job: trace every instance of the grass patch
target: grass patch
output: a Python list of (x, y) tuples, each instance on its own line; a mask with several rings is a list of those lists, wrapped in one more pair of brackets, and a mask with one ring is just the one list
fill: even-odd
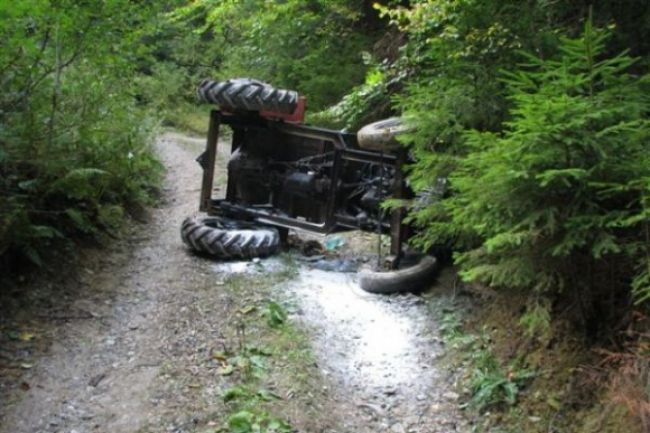
[(218, 418), (219, 427), (208, 431), (223, 433), (287, 433), (295, 430), (289, 415), (309, 411), (297, 396), (308, 395), (318, 384), (319, 377), (307, 335), (292, 323), (288, 306), (275, 297), (273, 289), (297, 276), (297, 266), (289, 256), (281, 256), (282, 264), (276, 271), (231, 275), (225, 279), (225, 288), (235, 295), (227, 335), (229, 343), (222, 352), (213, 353), (213, 358), (219, 360), (221, 365), (217, 372), (230, 383), (221, 396), (226, 411)]
[(434, 315), (438, 317), (438, 327), (442, 340), (447, 348), (447, 354), (448, 362), (454, 366), (462, 365), (465, 374), (460, 377), (459, 385), (468, 397), (463, 407), (474, 410), (480, 414), (489, 410), (515, 407), (521, 392), (532, 378), (536, 375), (534, 371), (526, 367), (522, 359), (517, 359), (509, 363), (500, 361), (490, 335), (485, 328), (476, 332), (468, 331), (463, 315), (463, 308), (452, 298), (440, 297), (430, 303), (430, 307)]

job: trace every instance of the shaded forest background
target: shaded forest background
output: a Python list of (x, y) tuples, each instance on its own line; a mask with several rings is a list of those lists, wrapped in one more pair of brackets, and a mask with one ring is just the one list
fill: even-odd
[(461, 277), (525, 298), (519, 323), (530, 344), (552, 346), (555, 319), (570, 316), (571, 327), (584, 336), (585, 345), (605, 344), (611, 369), (624, 373), (612, 376), (622, 406), (648, 429), (650, 378), (647, 315), (650, 289), (650, 3), (645, 0), (552, 1), (548, 0), (424, 0), (371, 2), (359, 0), (214, 0), (138, 2), (127, 1), (21, 0), (0, 2), (0, 81), (0, 264), (4, 272), (29, 265), (47, 266), (49, 256), (64, 250), (72, 254), (78, 241), (115, 234), (126, 217), (155, 202), (162, 170), (150, 144), (164, 125), (202, 134), (206, 125), (206, 108), (196, 105), (194, 88), (201, 78), (255, 77), (279, 87), (295, 89), (308, 97), (310, 123), (354, 131), (363, 124), (398, 114), (414, 127), (401, 139), (415, 160), (408, 168), (409, 181), (420, 198), (409, 204), (411, 221), (421, 229), (415, 244), (424, 250), (441, 244), (452, 248)]

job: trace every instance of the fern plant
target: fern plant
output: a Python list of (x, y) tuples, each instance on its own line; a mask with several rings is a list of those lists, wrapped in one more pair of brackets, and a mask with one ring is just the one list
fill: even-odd
[(482, 239), (481, 246), (458, 255), (465, 279), (482, 281), (495, 286), (530, 288), (543, 292), (569, 291), (574, 294), (588, 326), (607, 319), (607, 313), (628, 301), (632, 278), (638, 302), (650, 298), (648, 263), (648, 195), (650, 191), (650, 92), (650, 76), (633, 76), (628, 71), (636, 61), (624, 52), (611, 58), (603, 57), (610, 31), (595, 29), (589, 20), (581, 37), (575, 39), (563, 38), (557, 59), (544, 60), (525, 53), (526, 63), (514, 72), (504, 73), (512, 104), (511, 118), (502, 134), (474, 131), (465, 134), (471, 152), (450, 179), (458, 193), (445, 204), (456, 225)]

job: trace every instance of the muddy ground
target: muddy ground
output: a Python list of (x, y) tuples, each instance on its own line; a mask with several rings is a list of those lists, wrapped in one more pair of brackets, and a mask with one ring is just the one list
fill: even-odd
[[(0, 433), (44, 432), (162, 432), (227, 431), (227, 420), (238, 407), (224, 401), (223, 394), (235, 384), (271, 389), (274, 402), (259, 404), (300, 432), (471, 432), (471, 426), (462, 416), (452, 374), (439, 362), (443, 349), (438, 330), (438, 318), (421, 295), (377, 296), (361, 292), (356, 281), (357, 260), (348, 268), (332, 255), (320, 264), (305, 259), (295, 251), (254, 263), (218, 263), (189, 253), (179, 239), (180, 221), (197, 210), (201, 170), (194, 160), (204, 141), (170, 133), (161, 136), (156, 147), (167, 169), (162, 203), (152, 211), (146, 223), (134, 223), (124, 238), (104, 248), (83, 248), (83, 256), (68, 269), (53, 270), (45, 277), (24, 276), (18, 284), (3, 291), (0, 324)], [(265, 346), (263, 372), (253, 378), (229, 357), (234, 353), (251, 353), (250, 345)], [(281, 330), (265, 325), (265, 311), (271, 299), (288, 312), (288, 321)], [(337, 254), (346, 259), (354, 252), (343, 246)], [(452, 284), (453, 277), (443, 274), (437, 284)], [(354, 236), (345, 238), (347, 244), (355, 244)], [(217, 162), (224, 167), (223, 156)], [(333, 262), (335, 270), (326, 270)]]

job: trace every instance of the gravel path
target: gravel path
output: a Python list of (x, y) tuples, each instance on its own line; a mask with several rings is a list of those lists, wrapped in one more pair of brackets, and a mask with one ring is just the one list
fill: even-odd
[[(155, 144), (167, 170), (163, 203), (152, 211), (147, 223), (135, 225), (128, 238), (106, 249), (86, 250), (81, 269), (63, 271), (46, 281), (41, 277), (28, 279), (2, 302), (0, 323), (0, 433), (171, 432), (214, 431), (223, 409), (220, 396), (227, 383), (215, 374), (209, 359), (211, 350), (226, 340), (223, 327), (240, 301), (222, 286), (225, 268), (188, 253), (180, 241), (178, 231), (181, 220), (197, 210), (201, 172), (195, 160), (205, 141), (168, 133)], [(297, 277), (289, 284), (283, 285), (284, 296), (294, 300), (300, 308), (293, 319), (309, 331), (318, 363), (313, 369), (323, 388), (303, 398), (291, 408), (292, 425), (327, 432), (446, 432), (469, 431), (461, 417), (447, 375), (434, 367), (441, 350), (436, 328), (421, 299), (411, 296), (385, 298), (359, 294), (349, 274), (308, 270), (302, 264)], [(300, 419), (300, 406), (321, 408), (318, 416), (306, 409), (310, 419)], [(265, 272), (263, 265), (254, 272)], [(224, 158), (217, 163), (223, 168)]]

